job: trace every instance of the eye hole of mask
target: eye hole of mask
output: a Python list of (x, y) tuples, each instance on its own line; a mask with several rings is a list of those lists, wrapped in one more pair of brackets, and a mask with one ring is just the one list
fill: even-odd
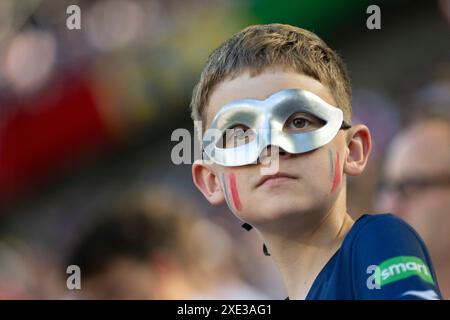
[(325, 121), (315, 116), (308, 113), (298, 112), (291, 115), (286, 121), (284, 125), (283, 130), (290, 133), (298, 133), (311, 131), (316, 130), (320, 128), (326, 124)]
[(246, 126), (241, 124), (237, 124), (225, 130), (224, 134), (218, 141), (216, 145), (219, 148), (225, 149), (238, 147), (239, 146), (249, 143), (255, 139), (256, 135), (255, 131), (250, 128)]

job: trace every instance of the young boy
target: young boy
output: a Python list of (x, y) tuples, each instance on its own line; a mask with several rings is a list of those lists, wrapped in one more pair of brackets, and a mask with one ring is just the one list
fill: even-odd
[[(348, 213), (346, 206), (346, 176), (355, 176), (363, 173), (371, 148), (370, 129), (360, 124), (351, 126), (351, 90), (346, 68), (338, 56), (319, 38), (311, 32), (290, 25), (273, 24), (251, 26), (234, 35), (211, 54), (194, 90), (191, 104), (193, 121), (202, 121), (203, 148), (207, 159), (196, 161), (192, 167), (193, 182), (211, 204), (216, 205), (226, 202), (233, 213), (244, 222), (246, 228), (254, 227), (265, 243), (265, 252), (273, 258), (283, 278), (290, 299), (439, 299), (440, 294), (430, 259), (424, 244), (414, 230), (401, 220), (391, 215), (364, 215), (355, 222)], [(269, 172), (263, 163), (276, 157), (278, 170)]]

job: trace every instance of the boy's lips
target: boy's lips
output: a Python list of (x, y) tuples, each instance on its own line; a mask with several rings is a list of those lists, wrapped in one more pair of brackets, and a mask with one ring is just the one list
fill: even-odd
[(264, 175), (258, 182), (255, 187), (256, 188), (266, 183), (271, 182), (286, 180), (294, 180), (298, 178), (296, 176), (281, 172), (278, 172), (278, 173), (271, 175)]

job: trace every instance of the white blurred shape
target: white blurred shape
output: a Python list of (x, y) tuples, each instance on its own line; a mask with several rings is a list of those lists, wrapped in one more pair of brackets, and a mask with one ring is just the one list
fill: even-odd
[(49, 77), (55, 63), (56, 55), (56, 41), (52, 34), (48, 32), (29, 29), (19, 34), (9, 43), (6, 52), (2, 67), (5, 79), (14, 90), (21, 93), (29, 93), (39, 88)]
[(94, 48), (105, 51), (121, 47), (126, 45), (136, 38), (142, 27), (144, 17), (143, 12), (138, 4), (132, 1), (120, 0), (105, 0), (95, 3), (87, 15), (86, 25), (87, 27), (86, 33), (88, 40)]

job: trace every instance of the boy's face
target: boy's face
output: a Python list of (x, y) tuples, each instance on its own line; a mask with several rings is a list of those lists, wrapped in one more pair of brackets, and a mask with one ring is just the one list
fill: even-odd
[[(347, 150), (346, 133), (341, 129), (331, 142), (313, 151), (300, 154), (291, 154), (281, 149), (279, 151), (279, 167), (278, 176), (263, 176), (261, 170), (261, 164), (255, 164), (236, 167), (226, 167), (215, 164), (196, 163), (193, 167), (194, 182), (209, 200), (212, 204), (219, 204), (225, 199), (236, 216), (253, 225), (262, 227), (266, 222), (271, 223), (276, 219), (288, 219), (289, 215), (310, 212), (327, 212), (335, 201), (339, 193), (344, 189), (343, 178), (344, 162), (347, 157)], [(286, 89), (300, 89), (310, 91), (331, 105), (337, 105), (329, 89), (313, 78), (298, 73), (274, 70), (252, 77), (247, 73), (219, 84), (212, 93), (206, 111), (206, 121), (205, 128), (209, 128), (214, 117), (225, 104), (238, 99), (254, 99), (263, 100), (277, 92)], [(269, 147), (269, 152), (277, 152), (275, 148)]]

